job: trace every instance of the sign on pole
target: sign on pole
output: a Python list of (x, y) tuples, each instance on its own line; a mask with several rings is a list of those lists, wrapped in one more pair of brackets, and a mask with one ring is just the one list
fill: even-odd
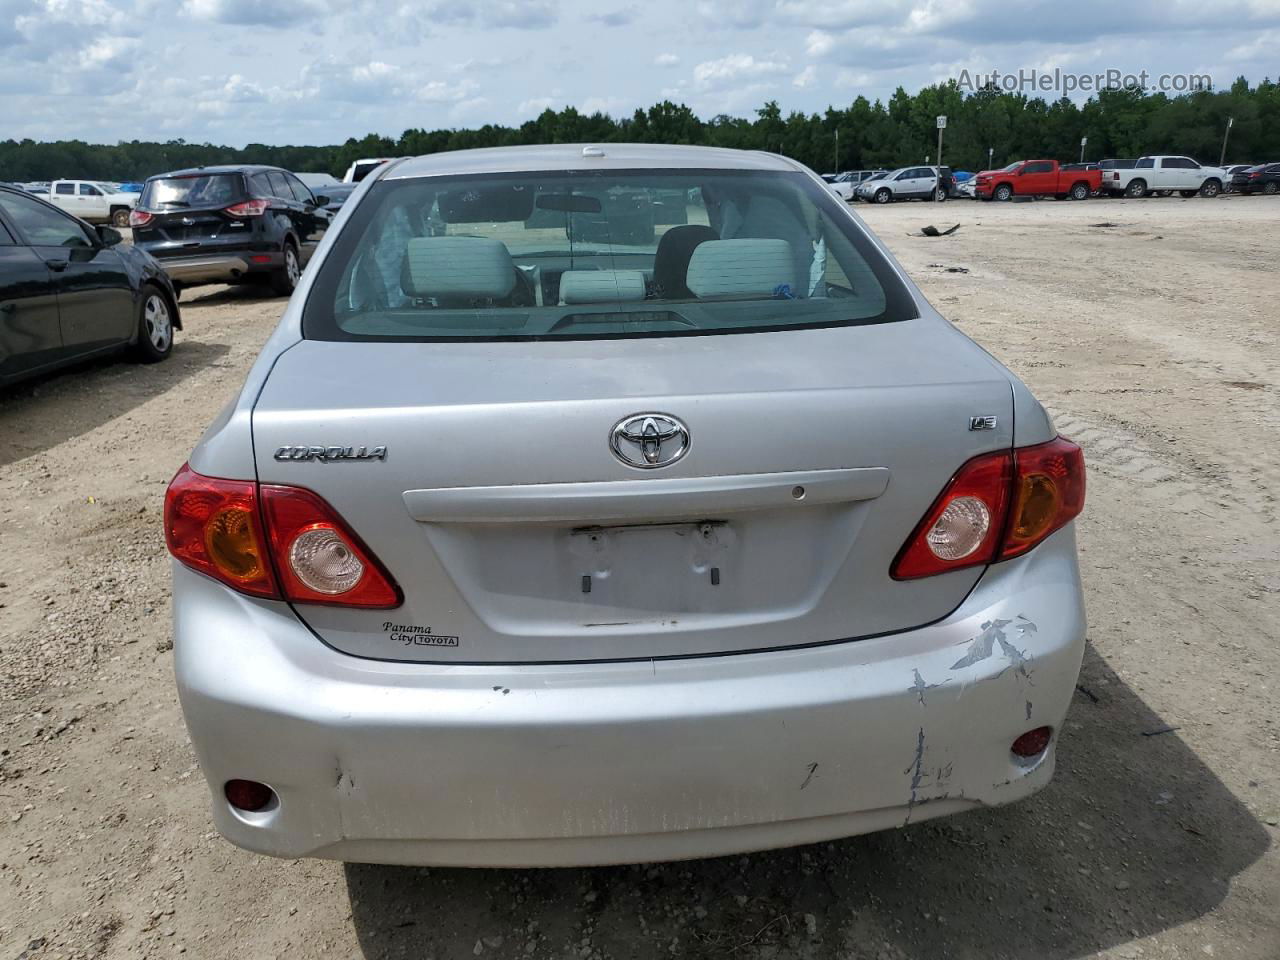
[(937, 121), (937, 128), (941, 130), (946, 128), (947, 124), (947, 119), (946, 115), (940, 115), (936, 117)]

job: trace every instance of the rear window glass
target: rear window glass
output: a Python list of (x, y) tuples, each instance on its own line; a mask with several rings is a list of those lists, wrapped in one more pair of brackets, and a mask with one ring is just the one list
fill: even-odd
[(889, 264), (827, 189), (801, 173), (643, 170), (536, 173), (379, 181), (359, 205), (319, 271), (304, 310), (304, 336), (324, 340), (525, 340), (701, 335), (900, 321), (916, 316), (913, 300)]
[(230, 205), (242, 198), (243, 186), (242, 176), (236, 173), (157, 178), (147, 182), (138, 205), (148, 209), (163, 209), (169, 207), (218, 207)]

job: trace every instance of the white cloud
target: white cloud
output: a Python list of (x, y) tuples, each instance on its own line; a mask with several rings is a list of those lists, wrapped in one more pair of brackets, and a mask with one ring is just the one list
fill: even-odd
[(817, 81), (817, 68), (812, 64), (807, 66), (799, 73), (792, 78), (792, 85), (797, 88), (804, 88), (812, 86)]
[(751, 78), (785, 73), (788, 65), (779, 61), (767, 59), (757, 59), (749, 54), (737, 53), (715, 60), (706, 61), (694, 66), (693, 79), (699, 86), (713, 86), (740, 81), (745, 78)]
[(831, 34), (818, 30), (814, 30), (805, 38), (806, 52), (810, 57), (817, 58), (827, 55), (833, 48), (835, 41)]
[(264, 0), (185, 0), (181, 9), (183, 13), (197, 20), (226, 24), (283, 27), (293, 26), (309, 17), (321, 15), (324, 11), (323, 5), (315, 0), (291, 0), (287, 3)]
[(139, 46), (139, 41), (134, 38), (113, 36), (103, 36), (90, 42), (90, 44), (79, 51), (78, 60), (81, 69), (95, 69), (110, 66), (118, 66)]
[(654, 57), (654, 64), (663, 67), (671, 67), (680, 64), (680, 57), (672, 53), (661, 53)]
[(520, 102), (516, 109), (517, 113), (524, 116), (540, 114), (545, 110), (556, 106), (557, 102), (556, 98), (552, 97), (538, 97), (528, 99)]

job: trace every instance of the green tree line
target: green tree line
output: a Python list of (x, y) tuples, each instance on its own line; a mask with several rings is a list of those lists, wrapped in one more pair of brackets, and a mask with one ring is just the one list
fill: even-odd
[(920, 163), (936, 152), (936, 115), (947, 114), (943, 160), (954, 168), (975, 170), (1027, 158), (1079, 159), (1081, 137), (1088, 137), (1087, 160), (1167, 152), (1190, 155), (1206, 163), (1217, 163), (1228, 118), (1235, 118), (1227, 153), (1227, 162), (1280, 162), (1280, 84), (1267, 81), (1253, 87), (1242, 77), (1228, 89), (1171, 96), (1134, 89), (1106, 90), (1078, 105), (1066, 97), (1052, 101), (988, 89), (966, 94), (953, 82), (925, 87), (913, 95), (900, 88), (885, 102), (858, 97), (845, 107), (828, 107), (823, 113), (783, 112), (776, 101), (767, 103), (750, 118), (719, 115), (705, 121), (684, 105), (666, 101), (619, 119), (600, 113), (584, 114), (572, 107), (550, 110), (516, 127), (488, 124), (476, 129), (407, 129), (398, 139), (373, 134), (328, 146), (275, 146), (254, 143), (240, 148), (175, 140), (161, 143), (136, 141), (105, 145), (73, 141), (0, 140), (0, 180), (22, 181), (76, 178), (127, 181), (182, 167), (258, 161), (298, 171), (341, 173), (357, 158), (425, 154), (466, 148), (576, 142), (643, 142), (704, 145), (780, 152), (820, 171), (889, 167)]

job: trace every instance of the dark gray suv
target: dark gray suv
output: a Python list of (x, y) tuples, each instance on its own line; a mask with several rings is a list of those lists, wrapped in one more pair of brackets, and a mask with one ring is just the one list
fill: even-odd
[(292, 293), (305, 266), (333, 216), (324, 207), (329, 198), (316, 195), (292, 173), (274, 167), (254, 165), (200, 167), (157, 175), (146, 180), (139, 202), (130, 219), (135, 244), (159, 260), (178, 288), (215, 283), (265, 283), (284, 296)]

